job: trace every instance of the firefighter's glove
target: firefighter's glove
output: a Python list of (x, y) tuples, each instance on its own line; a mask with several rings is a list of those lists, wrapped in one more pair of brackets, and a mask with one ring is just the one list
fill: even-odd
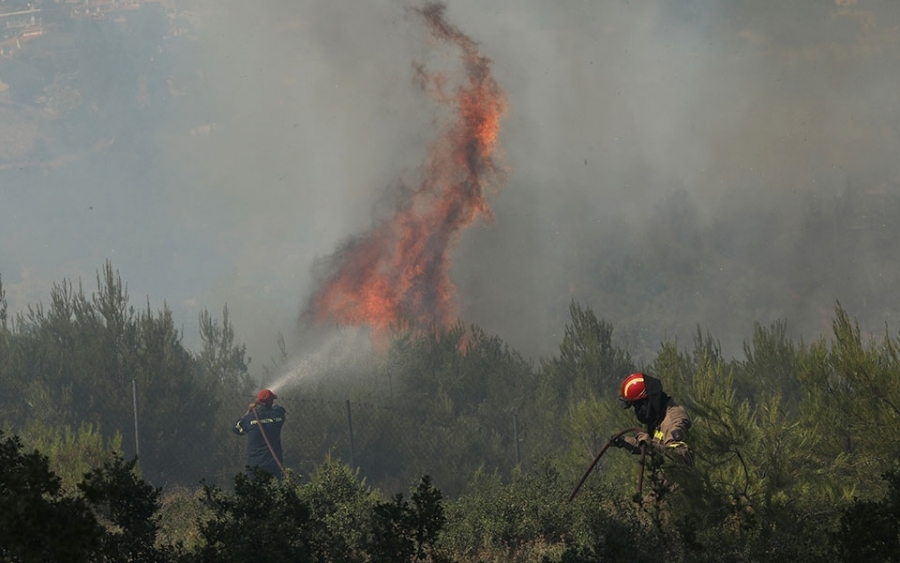
[(620, 435), (617, 435), (610, 437), (609, 441), (611, 445), (617, 448), (622, 448), (627, 447), (627, 443), (624, 437)]
[(638, 445), (645, 445), (650, 443), (650, 437), (648, 433), (644, 432), (640, 432), (636, 435), (635, 439)]

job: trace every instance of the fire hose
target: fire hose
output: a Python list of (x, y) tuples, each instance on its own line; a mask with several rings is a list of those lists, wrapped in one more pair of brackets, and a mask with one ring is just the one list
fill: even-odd
[[(567, 503), (571, 502), (585, 481), (600, 459), (611, 445), (620, 437), (630, 432), (640, 432), (644, 429), (637, 427), (629, 427), (612, 436), (601, 449), (587, 469), (583, 476), (567, 499)], [(638, 489), (638, 495), (641, 495), (644, 469), (645, 449), (642, 444), (641, 449), (640, 471)]]
[(250, 410), (252, 411), (258, 427), (263, 438), (275, 462), (285, 477), (288, 476), (286, 471), (280, 460), (279, 460), (269, 439), (265, 432), (263, 425), (259, 417), (254, 405)]

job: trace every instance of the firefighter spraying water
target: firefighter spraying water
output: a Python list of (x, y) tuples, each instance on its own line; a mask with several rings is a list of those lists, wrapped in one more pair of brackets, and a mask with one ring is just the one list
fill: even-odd
[(255, 401), (249, 404), (247, 411), (236, 423), (233, 429), (234, 434), (248, 437), (247, 452), (247, 463), (248, 473), (255, 478), (261, 478), (263, 472), (281, 479), (287, 474), (283, 464), (283, 454), (281, 440), (281, 430), (286, 418), (285, 409), (279, 405), (274, 405), (274, 400), (278, 398), (270, 389), (263, 389), (258, 394)]

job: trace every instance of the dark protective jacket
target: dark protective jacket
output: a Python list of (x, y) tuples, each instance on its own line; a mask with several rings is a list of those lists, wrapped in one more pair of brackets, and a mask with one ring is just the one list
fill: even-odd
[(693, 455), (686, 442), (686, 432), (691, 425), (691, 421), (685, 409), (670, 398), (666, 398), (664, 409), (665, 413), (656, 425), (647, 429), (653, 431), (652, 437), (648, 432), (640, 432), (634, 437), (624, 437), (625, 443), (625, 448), (635, 454), (640, 453), (640, 443), (644, 442), (654, 447), (659, 451), (670, 455), (689, 465), (693, 466)]
[(258, 468), (274, 475), (281, 476), (281, 471), (270, 451), (265, 439), (260, 431), (261, 426), (277, 457), (278, 462), (283, 463), (283, 455), (281, 441), (281, 431), (286, 415), (285, 409), (277, 404), (270, 407), (262, 406), (256, 406), (256, 417), (252, 411), (246, 414), (238, 420), (233, 429), (234, 434), (248, 436), (247, 453), (248, 458), (247, 465), (252, 468)]

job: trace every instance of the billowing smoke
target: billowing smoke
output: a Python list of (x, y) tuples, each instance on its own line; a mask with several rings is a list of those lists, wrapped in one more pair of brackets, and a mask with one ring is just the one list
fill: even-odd
[[(11, 315), (49, 297), (50, 285), (65, 277), (82, 280), (88, 290), (106, 258), (120, 271), (136, 304), (169, 305), (184, 329), (186, 344), (197, 347), (196, 317), (201, 307), (217, 314), (227, 302), (238, 339), (247, 343), (255, 369), (276, 355), (279, 332), (291, 353), (317, 339), (293, 334), (301, 310), (325, 323), (379, 327), (393, 321), (463, 318), (533, 357), (557, 353), (572, 299), (614, 324), (616, 338), (648, 359), (664, 337), (677, 337), (687, 347), (698, 325), (722, 341), (724, 353), (738, 355), (754, 324), (786, 319), (791, 336), (827, 337), (838, 300), (868, 333), (899, 330), (897, 241), (900, 237), (900, 122), (896, 82), (900, 1), (878, 0), (548, 2), (543, 0), (449, 0), (443, 12), (418, 0), (266, 0), (185, 0), (168, 13), (155, 1), (105, 20), (77, 19), (24, 43), (14, 58), (0, 57), (0, 271)], [(468, 115), (459, 94), (499, 86), (503, 94)], [(466, 138), (492, 152), (464, 163)], [(407, 239), (399, 224), (426, 234)], [(455, 208), (438, 205), (459, 190)], [(376, 315), (378, 301), (392, 304)]]

